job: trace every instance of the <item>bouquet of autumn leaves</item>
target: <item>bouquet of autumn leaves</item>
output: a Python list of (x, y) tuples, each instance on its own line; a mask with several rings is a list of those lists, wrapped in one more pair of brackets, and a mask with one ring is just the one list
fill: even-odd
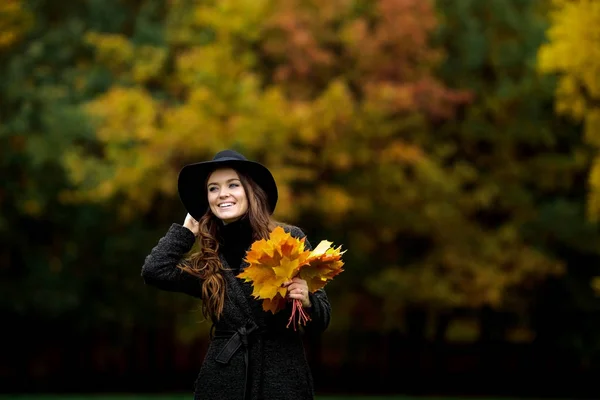
[[(285, 308), (287, 288), (281, 286), (295, 277), (299, 277), (307, 282), (309, 292), (313, 293), (317, 290), (322, 288), (334, 277), (343, 271), (341, 256), (345, 251), (341, 251), (341, 246), (333, 249), (332, 242), (324, 240), (312, 251), (305, 249), (305, 238), (298, 239), (293, 237), (278, 225), (271, 233), (268, 240), (263, 239), (254, 242), (246, 254), (245, 261), (250, 264), (237, 276), (253, 284), (253, 297), (263, 300), (263, 310), (270, 311), (274, 314)], [(301, 301), (295, 298), (292, 307), (292, 311), (287, 328), (291, 322), (296, 330), (296, 316), (299, 324), (305, 325), (310, 318), (303, 309)]]

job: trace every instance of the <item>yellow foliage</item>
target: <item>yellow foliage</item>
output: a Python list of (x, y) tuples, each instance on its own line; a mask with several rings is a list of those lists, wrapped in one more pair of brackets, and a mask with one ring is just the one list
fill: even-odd
[(128, 78), (139, 84), (145, 83), (153, 79), (157, 79), (163, 71), (167, 57), (167, 53), (166, 49), (148, 45), (134, 46), (126, 36), (119, 34), (111, 34), (90, 32), (85, 35), (85, 40), (95, 48), (96, 62), (106, 67), (116, 75)]
[(381, 157), (382, 161), (387, 161), (392, 163), (409, 164), (413, 164), (425, 159), (425, 156), (421, 148), (398, 140), (389, 144), (387, 148), (382, 151)]
[(43, 211), (42, 207), (39, 201), (34, 199), (28, 199), (22, 202), (22, 208), (26, 214), (37, 217), (41, 215)]
[[(238, 146), (251, 158), (256, 155), (274, 171), (282, 195), (276, 212), (285, 219), (292, 218), (302, 208), (318, 210), (333, 219), (345, 217), (359, 201), (363, 210), (368, 210), (370, 204), (337, 187), (322, 185), (318, 197), (296, 192), (293, 187), (300, 183), (314, 182), (324, 170), (348, 174), (356, 168), (384, 161), (383, 166), (398, 164), (396, 158), (413, 160), (420, 155), (418, 148), (392, 146), (381, 156), (379, 143), (395, 143), (396, 130), (378, 128), (377, 123), (402, 110), (407, 112), (416, 106), (410, 88), (385, 80), (370, 79), (361, 99), (343, 76), (332, 79), (313, 97), (306, 97), (306, 92), (284, 82), (264, 82), (271, 79), (260, 62), (266, 53), (278, 57), (269, 50), (273, 41), (292, 34), (295, 45), (319, 64), (325, 51), (307, 29), (321, 30), (326, 38), (339, 21), (341, 30), (354, 19), (349, 13), (339, 14), (334, 10), (350, 10), (352, 2), (341, 0), (316, 9), (314, 0), (291, 0), (280, 3), (269, 0), (230, 0), (195, 3), (173, 0), (167, 5), (166, 28), (167, 42), (164, 48), (136, 44), (125, 35), (89, 32), (85, 39), (95, 48), (97, 61), (112, 71), (117, 81), (128, 83), (128, 87), (114, 86), (85, 107), (95, 121), (97, 137), (102, 146), (102, 157), (90, 156), (84, 148), (64, 153), (65, 164), (78, 188), (61, 198), (72, 201), (104, 201), (118, 196), (124, 214), (144, 213), (152, 203), (151, 198), (158, 193), (176, 194), (175, 177), (184, 162), (206, 158), (225, 147)], [(361, 44), (368, 45), (369, 40), (345, 43), (359, 54)], [(385, 109), (380, 102), (387, 102), (393, 105)], [(303, 62), (299, 52), (293, 60)], [(151, 93), (160, 93), (160, 102)]]
[(33, 25), (33, 14), (24, 8), (24, 2), (20, 0), (3, 0), (0, 4), (0, 51), (18, 42), (27, 32)]
[(71, 180), (79, 185), (77, 191), (62, 193), (61, 198), (65, 201), (89, 201), (102, 203), (120, 194), (127, 200), (121, 204), (124, 215), (134, 216), (136, 208), (145, 209), (150, 205), (154, 194), (158, 191), (173, 194), (174, 190), (172, 183), (176, 176), (166, 166), (169, 160), (165, 152), (164, 139), (169, 137), (161, 134), (157, 122), (158, 105), (142, 88), (122, 88), (116, 87), (87, 105), (87, 111), (97, 122), (97, 137), (104, 146), (102, 158), (91, 157), (82, 149), (74, 147), (63, 155), (63, 160), (70, 174)]
[(555, 72), (562, 73), (578, 82), (572, 89), (578, 89), (578, 85), (583, 85), (592, 97), (596, 98), (600, 97), (600, 81), (598, 73), (600, 69), (600, 3), (594, 0), (582, 0), (576, 1), (554, 0), (555, 7), (551, 15), (552, 24), (547, 33), (550, 42), (540, 48), (540, 69), (545, 72)]
[[(539, 70), (544, 73), (557, 74), (559, 80), (556, 92), (556, 109), (558, 113), (566, 115), (583, 122), (586, 142), (600, 149), (600, 79), (600, 2), (593, 0), (570, 1), (566, 0), (554, 0), (552, 11), (550, 15), (551, 25), (547, 32), (549, 42), (540, 48), (538, 58)], [(588, 198), (588, 215), (593, 220), (598, 220), (600, 213), (600, 153), (593, 164), (589, 179), (590, 194)]]
[(215, 29), (218, 35), (229, 36), (235, 36), (249, 40), (255, 40), (259, 38), (264, 25), (264, 21), (267, 17), (269, 9), (274, 1), (270, 0), (220, 0), (206, 6), (197, 7), (195, 14), (196, 24), (203, 26), (209, 26)]
[[(450, 237), (440, 242), (439, 253), (430, 255), (414, 266), (390, 266), (368, 280), (368, 284), (375, 293), (385, 294), (391, 292), (398, 293), (399, 298), (394, 299), (400, 303), (405, 299), (434, 305), (457, 306), (464, 305), (475, 308), (486, 306), (498, 307), (506, 303), (505, 293), (507, 289), (523, 282), (533, 285), (547, 276), (558, 275), (564, 271), (564, 264), (550, 260), (542, 253), (519, 244), (519, 238), (509, 239), (500, 247), (493, 245), (484, 233), (473, 232), (470, 243), (459, 242), (460, 239)], [(444, 271), (444, 279), (440, 279), (440, 271)], [(450, 230), (447, 235), (453, 235)]]
[(600, 297), (600, 277), (594, 277), (592, 280), (591, 284), (592, 288), (598, 297), (599, 295)]
[(150, 81), (150, 80), (159, 78), (163, 70), (167, 57), (167, 51), (163, 48), (145, 45), (135, 49), (135, 61), (132, 72), (134, 80), (139, 83), (144, 83)]
[(328, 216), (328, 219), (333, 223), (340, 221), (347, 217), (349, 213), (353, 211), (353, 198), (342, 187), (330, 185), (322, 185), (313, 193), (316, 197), (315, 202), (323, 214)]
[(253, 282), (253, 296), (258, 299), (265, 299), (269, 300), (263, 303), (263, 308), (274, 313), (280, 310), (285, 304), (284, 299), (288, 290), (282, 285), (293, 278), (297, 273), (299, 267), (305, 263), (310, 253), (304, 246), (305, 239), (298, 239), (293, 237), (278, 226), (272, 231), (268, 240), (263, 239), (253, 243), (245, 258), (249, 265), (237, 276), (247, 282)]
[(85, 40), (90, 44), (94, 46), (96, 50), (96, 59), (98, 63), (107, 67), (114, 72), (120, 72), (125, 70), (132, 64), (134, 57), (134, 46), (130, 42), (126, 36), (118, 34), (102, 34), (91, 32), (85, 35)]
[(127, 144), (133, 141), (143, 141), (156, 140), (157, 135), (153, 130), (157, 115), (157, 105), (149, 94), (141, 88), (123, 88), (115, 87), (92, 102), (88, 104), (88, 111), (93, 117), (101, 120), (97, 130), (98, 138), (108, 144), (114, 144), (116, 148), (121, 144)]

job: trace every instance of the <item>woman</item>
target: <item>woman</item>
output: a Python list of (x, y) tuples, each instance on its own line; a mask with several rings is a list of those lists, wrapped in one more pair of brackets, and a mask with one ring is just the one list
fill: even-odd
[[(195, 399), (310, 399), (314, 398), (312, 375), (307, 362), (299, 332), (286, 327), (291, 311), (291, 301), (298, 298), (311, 319), (304, 328), (305, 333), (319, 334), (327, 328), (330, 318), (330, 304), (324, 289), (309, 294), (306, 281), (297, 278), (285, 284), (289, 301), (287, 309), (274, 314), (263, 311), (261, 302), (253, 298), (251, 285), (235, 277), (247, 264), (242, 260), (253, 241), (266, 238), (274, 227), (279, 224), (294, 237), (301, 238), (306, 236), (298, 227), (276, 223), (271, 216), (277, 203), (278, 193), (275, 181), (269, 170), (261, 164), (247, 160), (243, 155), (229, 149), (216, 154), (213, 160), (184, 166), (179, 175), (178, 186), (180, 198), (188, 212), (183, 225), (173, 224), (146, 259), (141, 272), (145, 282), (162, 290), (182, 292), (201, 299), (203, 314), (213, 322), (213, 335), (195, 384)], [(199, 251), (188, 256), (197, 239)], [(307, 239), (305, 245), (311, 247)]]

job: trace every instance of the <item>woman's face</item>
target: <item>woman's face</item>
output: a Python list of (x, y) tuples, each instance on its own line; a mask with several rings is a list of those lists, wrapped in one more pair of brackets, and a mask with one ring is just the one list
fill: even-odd
[(230, 223), (236, 221), (246, 213), (248, 209), (248, 202), (246, 193), (237, 173), (234, 169), (228, 168), (216, 169), (208, 178), (207, 185), (208, 203), (213, 214), (225, 223)]

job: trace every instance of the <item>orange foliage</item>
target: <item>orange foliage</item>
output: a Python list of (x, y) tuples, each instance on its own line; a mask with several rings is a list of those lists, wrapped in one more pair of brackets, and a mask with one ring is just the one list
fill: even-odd
[(422, 0), (382, 0), (366, 3), (364, 7), (370, 9), (357, 15), (355, 9), (356, 3), (345, 0), (337, 0), (324, 7), (312, 0), (287, 0), (279, 3), (278, 9), (266, 24), (266, 30), (269, 34), (263, 44), (263, 51), (278, 64), (274, 71), (275, 81), (296, 85), (292, 93), (299, 97), (310, 95), (307, 91), (324, 78), (332, 79), (342, 73), (368, 98), (387, 90), (394, 99), (388, 105), (391, 112), (423, 110), (433, 118), (446, 118), (452, 115), (456, 105), (470, 100), (468, 93), (449, 90), (444, 84), (431, 76), (431, 71), (442, 59), (441, 51), (429, 45), (430, 37), (437, 24), (433, 2)]
[(341, 246), (334, 248), (331, 247), (333, 243), (329, 241), (324, 240), (312, 251), (311, 251), (305, 264), (301, 266), (298, 274), (300, 278), (307, 281), (308, 287), (310, 292), (314, 292), (319, 289), (323, 288), (329, 281), (343, 271), (342, 267), (344, 264), (340, 256), (346, 251), (341, 251)]

